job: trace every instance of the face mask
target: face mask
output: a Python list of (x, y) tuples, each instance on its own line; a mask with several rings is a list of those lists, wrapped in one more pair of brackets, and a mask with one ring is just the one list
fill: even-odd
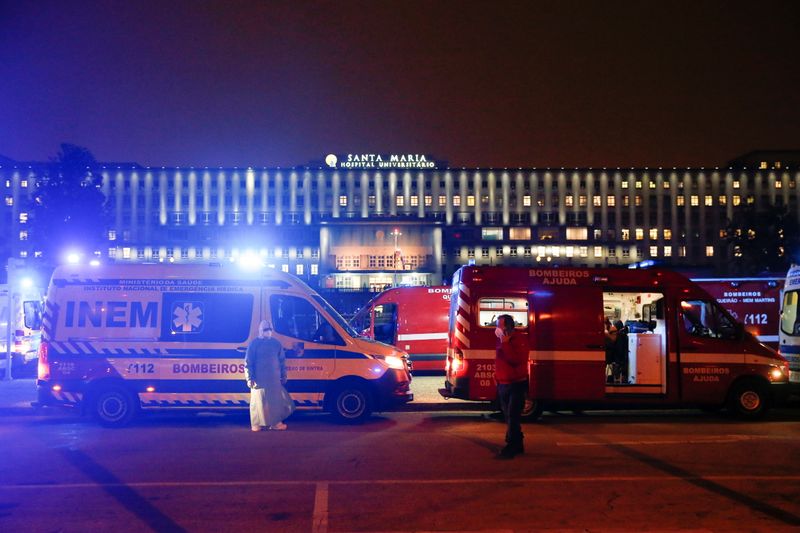
[(505, 335), (505, 333), (503, 329), (499, 327), (496, 327), (495, 331), (495, 335), (496, 335), (498, 339), (502, 339)]

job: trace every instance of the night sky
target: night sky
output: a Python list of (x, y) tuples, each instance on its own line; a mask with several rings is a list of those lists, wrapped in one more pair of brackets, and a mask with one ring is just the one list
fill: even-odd
[(62, 141), (87, 147), (100, 161), (135, 162), (150, 166), (291, 166), (322, 160), (327, 153), (426, 153), (457, 167), (716, 166), (753, 149), (800, 149), (800, 2), (652, 1), (450, 2), (372, 2), (90, 1), (0, 1), (0, 154), (21, 161), (45, 161), (55, 155)]

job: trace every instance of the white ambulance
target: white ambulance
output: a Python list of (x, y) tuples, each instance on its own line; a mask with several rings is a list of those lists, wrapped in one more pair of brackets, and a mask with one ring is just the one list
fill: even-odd
[(783, 293), (780, 317), (779, 348), (780, 354), (789, 361), (790, 377), (792, 389), (795, 394), (800, 394), (800, 265), (792, 265), (787, 274)]
[(248, 343), (256, 336), (259, 321), (266, 320), (274, 326), (274, 335), (285, 347), (288, 378), (287, 389), (299, 408), (331, 411), (344, 421), (357, 423), (375, 412), (412, 400), (407, 354), (395, 348), (358, 336), (341, 316), (318, 294), (293, 276), (269, 269), (259, 274), (245, 274), (234, 266), (194, 265), (118, 265), (96, 266), (77, 265), (57, 267), (52, 277), (45, 302), (38, 370), (39, 404), (81, 406), (105, 425), (124, 425), (142, 408), (238, 408), (248, 406), (249, 396), (244, 377), (244, 356)]

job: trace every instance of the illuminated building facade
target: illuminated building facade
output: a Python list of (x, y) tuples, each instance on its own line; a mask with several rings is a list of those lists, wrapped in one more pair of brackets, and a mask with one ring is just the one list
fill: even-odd
[[(111, 260), (129, 262), (225, 262), (247, 253), (259, 255), (263, 263), (296, 275), (316, 287), (378, 290), (393, 284), (434, 285), (447, 281), (455, 269), (464, 264), (625, 265), (651, 259), (673, 266), (701, 268), (722, 273), (736, 251), (724, 240), (726, 224), (736, 210), (752, 204), (758, 210), (784, 204), (800, 217), (800, 173), (787, 167), (710, 169), (444, 169), (424, 157), (390, 166), (366, 159), (347, 165), (348, 158), (329, 156), (321, 166), (290, 169), (99, 168), (113, 223), (108, 230), (108, 247), (100, 253)], [(22, 257), (32, 257), (37, 251), (26, 247), (28, 207), (37, 178), (34, 167), (0, 166), (0, 183), (5, 186), (5, 221)]]

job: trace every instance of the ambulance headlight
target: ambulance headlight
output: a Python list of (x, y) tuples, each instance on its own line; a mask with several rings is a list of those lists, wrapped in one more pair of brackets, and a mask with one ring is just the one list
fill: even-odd
[(788, 362), (782, 366), (772, 365), (769, 373), (769, 377), (771, 381), (780, 381), (784, 379), (788, 379), (789, 373)]
[(382, 360), (386, 363), (389, 368), (397, 370), (405, 370), (405, 365), (403, 359), (399, 357), (395, 356), (381, 356), (377, 355), (373, 357), (375, 357)]

